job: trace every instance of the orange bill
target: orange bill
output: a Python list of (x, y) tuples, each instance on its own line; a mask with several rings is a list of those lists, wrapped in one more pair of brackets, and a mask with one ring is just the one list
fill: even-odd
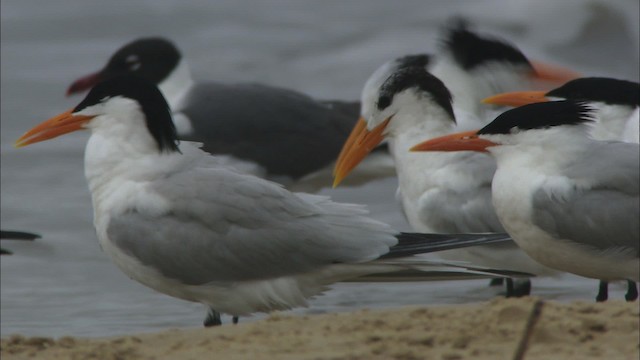
[(497, 144), (487, 140), (479, 138), (476, 131), (467, 131), (448, 135), (431, 139), (416, 145), (411, 148), (410, 151), (465, 151), (488, 152), (487, 147), (496, 146)]
[(64, 134), (83, 129), (85, 124), (91, 120), (94, 116), (73, 115), (73, 109), (71, 109), (39, 124), (28, 131), (17, 140), (14, 146), (17, 147), (21, 147), (54, 138)]
[(507, 106), (517, 107), (529, 104), (550, 101), (550, 99), (546, 97), (546, 91), (521, 91), (517, 92), (510, 92), (498, 94), (484, 99), (481, 101), (486, 104), (502, 105)]
[[(338, 156), (338, 161), (335, 163), (338, 164), (344, 156), (348, 149), (351, 148), (355, 140), (362, 131), (366, 129), (366, 122), (364, 118), (360, 117), (343, 146)], [(333, 175), (335, 178), (337, 168), (337, 165), (333, 170)]]
[(552, 65), (537, 61), (530, 61), (533, 67), (535, 72), (533, 77), (540, 80), (558, 83), (563, 84), (571, 80), (582, 77), (580, 73), (574, 71), (560, 66)]
[(383, 133), (392, 117), (390, 117), (370, 131), (367, 128), (366, 120), (360, 118), (346, 141), (340, 153), (333, 172), (334, 178), (333, 188), (335, 188), (384, 138)]

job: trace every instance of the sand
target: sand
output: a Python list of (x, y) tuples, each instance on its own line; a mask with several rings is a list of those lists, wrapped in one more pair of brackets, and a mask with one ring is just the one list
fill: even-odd
[(140, 334), (103, 338), (80, 338), (64, 337), (57, 339), (37, 337), (31, 338), (15, 335), (2, 339), (0, 353), (3, 360), (16, 359), (313, 359), (437, 359), (448, 360), (471, 359), (640, 359), (640, 337), (639, 331), (640, 311), (638, 302), (630, 303), (612, 301), (604, 303), (576, 302), (565, 304), (531, 298), (516, 299), (497, 299), (481, 304), (435, 307), (409, 307), (381, 310), (363, 310), (347, 313), (301, 316), (274, 314), (264, 320), (236, 325), (226, 324), (218, 328), (176, 329), (148, 334)]

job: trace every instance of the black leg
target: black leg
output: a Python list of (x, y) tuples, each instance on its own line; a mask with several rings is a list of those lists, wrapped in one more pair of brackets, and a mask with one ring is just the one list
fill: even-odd
[(518, 297), (529, 296), (531, 292), (531, 283), (530, 279), (523, 279), (525, 280), (516, 281), (514, 282), (513, 295), (513, 296)]
[(606, 281), (601, 280), (599, 283), (599, 290), (595, 300), (598, 302), (603, 302), (607, 300), (608, 298), (608, 282)]
[(507, 278), (505, 279), (506, 285), (506, 296), (507, 298), (512, 297), (515, 295), (514, 292), (514, 282), (512, 278)]
[(504, 282), (504, 278), (494, 278), (490, 280), (489, 286), (502, 286)]
[(238, 324), (239, 320), (239, 317), (237, 316), (233, 316), (232, 319), (233, 324)]
[(625, 299), (628, 301), (634, 301), (638, 299), (638, 291), (637, 286), (635, 282), (630, 280), (627, 280), (628, 288), (627, 292), (625, 295)]
[(222, 324), (220, 316), (220, 313), (213, 309), (214, 308), (209, 308), (206, 319), (204, 321), (204, 326), (207, 327), (218, 326)]

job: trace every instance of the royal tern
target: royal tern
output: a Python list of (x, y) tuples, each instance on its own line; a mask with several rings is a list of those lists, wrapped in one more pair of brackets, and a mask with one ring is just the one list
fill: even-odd
[[(293, 90), (253, 83), (234, 84), (193, 81), (187, 63), (175, 45), (167, 39), (154, 37), (138, 39), (125, 45), (112, 55), (105, 67), (97, 72), (78, 79), (68, 88), (67, 95), (87, 90), (102, 80), (117, 76), (133, 74), (144, 78), (158, 85), (174, 113), (174, 119), (180, 139), (201, 142), (204, 150), (213, 154), (226, 155), (228, 160), (241, 170), (276, 181), (296, 190), (314, 191), (331, 184), (331, 169), (341, 147), (358, 117), (359, 107), (358, 102), (328, 101), (318, 101)], [(376, 156), (351, 184), (355, 185), (376, 178), (394, 175), (393, 162), (383, 146)]]
[[(481, 130), (454, 134), (430, 140), (415, 146), (414, 151), (466, 151), (487, 152), (497, 160), (497, 167), (492, 186), (492, 196), (494, 207), (504, 227), (520, 247), (536, 260), (550, 267), (582, 276), (607, 281), (615, 280), (640, 281), (640, 203), (639, 198), (640, 148), (639, 144), (596, 140), (591, 137), (593, 122), (592, 109), (582, 102), (557, 101), (526, 105), (503, 113)], [(638, 294), (628, 293), (627, 300), (634, 300)]]
[[(593, 109), (592, 114), (596, 123), (591, 127), (591, 136), (598, 140), (607, 140), (622, 141), (636, 144), (640, 142), (640, 116), (639, 112), (640, 102), (640, 83), (623, 80), (600, 77), (589, 77), (572, 80), (562, 86), (547, 92), (543, 91), (530, 91), (508, 92), (492, 96), (483, 100), (484, 103), (490, 104), (512, 106), (520, 106), (533, 103), (557, 100), (569, 100), (586, 102)], [(601, 281), (596, 301), (606, 301), (608, 297), (608, 285), (607, 281)], [(639, 295), (635, 282), (628, 281), (627, 299), (635, 299)]]
[[(491, 183), (496, 163), (488, 155), (473, 153), (417, 155), (408, 151), (411, 146), (429, 138), (484, 125), (484, 114), (479, 109), (481, 99), (493, 89), (522, 88), (537, 74), (525, 56), (514, 46), (492, 38), (480, 36), (463, 26), (448, 29), (444, 42), (444, 48), (435, 58), (408, 66), (399, 60), (387, 63), (378, 69), (365, 84), (361, 100), (361, 118), (344, 147), (336, 164), (334, 187), (382, 140), (386, 138), (395, 161), (399, 184), (397, 195), (405, 215), (414, 231), (450, 233), (471, 232), (500, 232), (504, 230), (491, 206)], [(502, 244), (490, 247), (457, 250), (441, 255), (491, 266), (514, 267), (530, 273), (549, 275), (555, 272), (534, 261), (513, 244)], [(528, 292), (531, 284), (523, 283), (524, 293)], [(452, 94), (448, 90), (449, 83), (457, 91)], [(512, 284), (508, 284), (508, 296), (512, 295)]]
[[(0, 239), (7, 240), (22, 240), (31, 241), (41, 237), (40, 235), (35, 234), (26, 232), (16, 231), (10, 231), (2, 230), (0, 233)], [(5, 255), (10, 255), (13, 253), (8, 250), (0, 248), (0, 254)]]
[(505, 234), (454, 235), (401, 234), (382, 223), (366, 217), (366, 211), (362, 206), (335, 203), (326, 197), (288, 191), (279, 184), (239, 172), (189, 143), (178, 144), (171, 113), (160, 91), (152, 84), (140, 78), (128, 76), (112, 78), (96, 85), (79, 105), (31, 129), (15, 143), (19, 147), (85, 128), (91, 131), (85, 153), (85, 173), (92, 196), (95, 229), (102, 249), (120, 269), (133, 279), (160, 292), (182, 299), (203, 303), (211, 309), (204, 324), (211, 325), (219, 323), (219, 312), (238, 316), (306, 305), (306, 298), (319, 294), (331, 283), (356, 277), (399, 272), (407, 279), (439, 279), (477, 277), (491, 277), (493, 272), (468, 265), (421, 259), (413, 254), (476, 244), (510, 241)]
[(562, 86), (547, 92), (543, 91), (524, 91), (504, 93), (485, 98), (483, 102), (490, 104), (513, 106), (519, 106), (533, 103), (557, 100), (569, 100), (587, 102), (594, 110), (593, 115), (596, 122), (592, 129), (591, 135), (597, 140), (610, 140), (639, 143), (640, 132), (639, 128), (640, 84), (636, 82), (610, 78), (598, 77), (589, 77), (572, 80)]

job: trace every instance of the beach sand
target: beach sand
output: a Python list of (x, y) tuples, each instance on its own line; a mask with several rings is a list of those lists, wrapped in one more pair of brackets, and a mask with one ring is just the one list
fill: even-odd
[(161, 332), (102, 338), (63, 337), (58, 339), (36, 337), (28, 338), (18, 335), (3, 337), (1, 343), (1, 359), (215, 359), (437, 359), (448, 360), (471, 359), (518, 359), (519, 353), (524, 355), (523, 359), (640, 359), (639, 302), (610, 301), (605, 303), (582, 302), (560, 303), (535, 298), (505, 299), (500, 298), (480, 304), (432, 307), (409, 307), (380, 310), (369, 310), (308, 316), (299, 316), (277, 313), (263, 320), (236, 325), (226, 324), (216, 328), (174, 329)]

